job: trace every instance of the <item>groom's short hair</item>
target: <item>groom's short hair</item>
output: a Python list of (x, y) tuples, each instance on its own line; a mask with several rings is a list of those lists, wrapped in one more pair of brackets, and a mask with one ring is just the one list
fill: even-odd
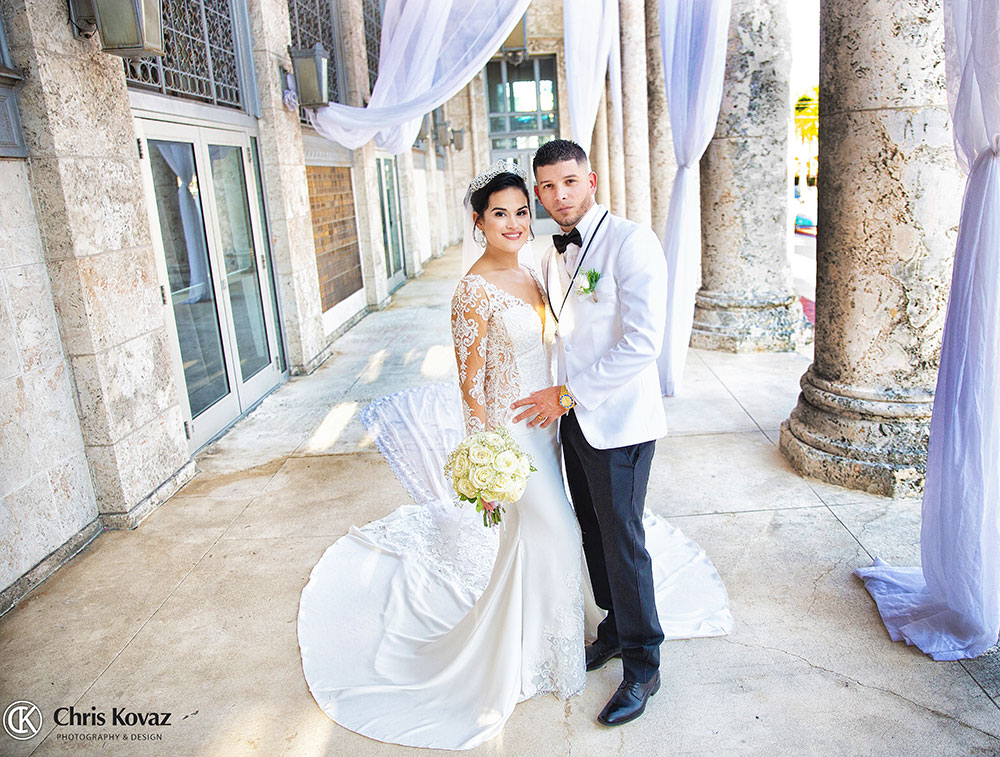
[(566, 161), (571, 160), (584, 165), (589, 165), (588, 156), (581, 146), (572, 140), (556, 139), (542, 145), (536, 152), (533, 159), (533, 170), (537, 175), (537, 169), (541, 166), (552, 165)]

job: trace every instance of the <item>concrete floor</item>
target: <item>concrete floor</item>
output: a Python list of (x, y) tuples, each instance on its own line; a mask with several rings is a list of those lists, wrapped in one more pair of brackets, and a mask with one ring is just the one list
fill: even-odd
[[(448, 305), (458, 271), (457, 255), (448, 255), (398, 291), (390, 308), (368, 316), (336, 343), (336, 353), (314, 374), (289, 381), (217, 443), (198, 455), (199, 475), (135, 530), (106, 532), (0, 620), (0, 704), (26, 699), (39, 706), (44, 718), (41, 734), (19, 743), (0, 733), (0, 754), (355, 755), (418, 753), (368, 740), (334, 725), (314, 704), (302, 676), (296, 638), (297, 599), (316, 560), (350, 526), (383, 516), (407, 498), (359, 424), (359, 410), (371, 399), (411, 385), (449, 378), (454, 370), (448, 325)], [(851, 571), (878, 556), (896, 564), (916, 564), (919, 558), (919, 501), (886, 499), (799, 478), (777, 451), (778, 426), (793, 408), (809, 354), (736, 355), (691, 351), (683, 396), (665, 401), (672, 433), (658, 444), (648, 503), (705, 547), (727, 584), (736, 625), (730, 637), (666, 643), (663, 649), (664, 686), (639, 721), (616, 729), (601, 728), (594, 718), (621, 677), (618, 663), (589, 675), (586, 692), (565, 704), (549, 696), (519, 704), (501, 737), (476, 750), (477, 754), (557, 755), (580, 754), (1000, 754), (1000, 655), (962, 663), (937, 663), (888, 638), (872, 602)], [(110, 726), (113, 706), (137, 712), (172, 712), (170, 727)], [(77, 713), (105, 712), (108, 726), (52, 726), (54, 710), (72, 705)], [(88, 735), (159, 735), (160, 741), (77, 741)]]

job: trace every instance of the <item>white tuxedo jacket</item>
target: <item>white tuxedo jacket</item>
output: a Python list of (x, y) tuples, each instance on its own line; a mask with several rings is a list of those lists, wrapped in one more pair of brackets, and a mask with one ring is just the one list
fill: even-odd
[[(585, 438), (594, 448), (607, 449), (635, 444), (663, 437), (667, 430), (656, 360), (662, 348), (666, 316), (667, 270), (662, 248), (652, 229), (611, 214), (597, 204), (578, 226), (587, 228), (574, 268), (569, 273), (554, 246), (548, 249), (542, 259), (541, 272), (552, 314), (556, 317), (557, 383), (565, 383), (577, 402), (576, 415)], [(578, 287), (587, 285), (587, 271), (592, 269), (601, 275), (595, 289), (596, 296), (578, 293)]]

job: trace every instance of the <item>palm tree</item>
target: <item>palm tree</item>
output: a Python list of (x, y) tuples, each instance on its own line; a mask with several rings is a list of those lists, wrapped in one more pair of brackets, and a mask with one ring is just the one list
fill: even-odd
[(795, 105), (795, 132), (803, 143), (808, 143), (818, 139), (818, 87), (814, 87), (799, 98)]

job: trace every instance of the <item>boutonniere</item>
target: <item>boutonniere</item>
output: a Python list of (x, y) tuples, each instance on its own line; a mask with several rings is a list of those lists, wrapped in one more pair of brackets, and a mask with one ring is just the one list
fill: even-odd
[(593, 269), (590, 269), (585, 272), (586, 284), (582, 282), (578, 285), (576, 293), (582, 297), (590, 294), (594, 302), (597, 302), (596, 287), (603, 274)]

